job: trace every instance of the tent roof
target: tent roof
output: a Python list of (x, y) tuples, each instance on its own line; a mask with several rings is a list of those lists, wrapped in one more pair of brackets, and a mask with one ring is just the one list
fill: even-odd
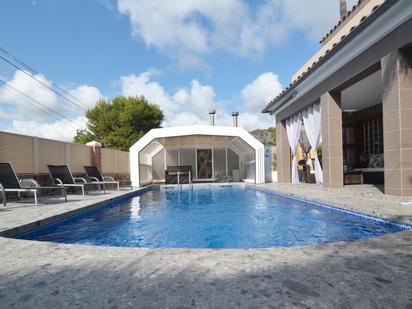
[[(207, 126), (202, 126), (197, 125), (191, 126), (174, 127), (153, 129), (146, 134), (130, 148), (130, 162), (131, 178), (133, 186), (137, 187), (141, 186), (140, 171), (140, 165), (150, 166), (153, 156), (165, 147), (179, 147), (193, 145), (224, 145), (232, 147), (240, 152), (249, 153), (254, 149), (255, 183), (264, 183), (265, 179), (264, 168), (264, 162), (265, 158), (264, 149), (264, 145), (244, 129), (239, 127)], [(151, 181), (149, 177), (146, 181)]]
[(239, 150), (243, 150), (244, 146), (241, 146), (245, 143), (255, 150), (265, 147), (260, 142), (244, 129), (239, 127), (205, 126), (196, 125), (194, 126), (188, 126), (161, 128), (151, 130), (130, 148), (130, 152), (139, 152), (144, 149), (147, 154), (157, 152), (160, 148), (167, 147), (174, 147), (199, 144), (224, 145), (232, 145)]

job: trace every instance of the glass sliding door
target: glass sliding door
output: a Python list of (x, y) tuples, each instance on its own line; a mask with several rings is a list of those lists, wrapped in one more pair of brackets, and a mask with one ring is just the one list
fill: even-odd
[(228, 172), (228, 176), (233, 176), (233, 170), (235, 169), (239, 169), (239, 156), (233, 151), (229, 148), (227, 150), (227, 156)]
[(226, 148), (214, 148), (213, 150), (214, 170), (214, 178), (218, 178), (226, 176)]
[(157, 153), (152, 159), (152, 170), (153, 180), (157, 180), (160, 181), (165, 179), (165, 156), (164, 149), (163, 149)]
[(181, 148), (180, 151), (180, 165), (183, 166), (191, 166), (191, 171), (193, 179), (194, 178), (196, 178), (196, 156), (195, 149), (193, 148)]
[(174, 148), (170, 149), (166, 149), (166, 165), (167, 167), (172, 166), (177, 166), (179, 165), (178, 160), (178, 149), (173, 149)]
[(204, 178), (212, 178), (212, 150), (210, 149), (197, 149), (197, 176), (199, 179)]

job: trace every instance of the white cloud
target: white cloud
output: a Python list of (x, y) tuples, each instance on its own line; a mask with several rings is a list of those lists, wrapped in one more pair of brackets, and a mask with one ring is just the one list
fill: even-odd
[(166, 1), (160, 0), (118, 0), (118, 9), (120, 13), (129, 17), (132, 27), (132, 35), (140, 39), (149, 47), (154, 47), (179, 59), (179, 66), (195, 67), (200, 65), (199, 55), (206, 54), (217, 48), (241, 54), (247, 53), (251, 50), (261, 49), (259, 45), (251, 44), (251, 40), (241, 40), (242, 35), (252, 24), (247, 5), (239, 0), (211, 0), (207, 1), (197, 0)]
[(0, 111), (0, 121), (2, 120), (6, 121), (7, 120), (11, 120), (15, 118), (13, 114), (10, 114), (5, 112), (1, 110)]
[(274, 127), (274, 121), (273, 116), (260, 113), (265, 104), (278, 94), (282, 90), (282, 86), (277, 75), (271, 72), (267, 72), (260, 75), (254, 80), (243, 88), (241, 91), (241, 96), (243, 103), (243, 108), (244, 112), (240, 114), (239, 122), (248, 129)]
[[(264, 0), (251, 3), (244, 0), (185, 0), (175, 1), (153, 0), (118, 0), (118, 11), (129, 18), (132, 28), (132, 35), (141, 40), (149, 47), (153, 47), (176, 59), (179, 67), (197, 67), (202, 65), (201, 57), (216, 50), (222, 50), (237, 55), (244, 56), (259, 57), (269, 48), (283, 43), (285, 39), (295, 31), (303, 32), (308, 39), (317, 41), (337, 22), (339, 15), (339, 2), (328, 0)], [(357, 0), (349, 0), (349, 7), (354, 4)]]
[(98, 88), (86, 85), (80, 85), (73, 89), (69, 89), (69, 93), (75, 98), (79, 100), (82, 104), (84, 106), (88, 108), (92, 108), (96, 103), (96, 102), (101, 99), (105, 99), (107, 98), (103, 96)]
[[(216, 6), (216, 1), (165, 1), (159, 0), (149, 1), (143, 0), (139, 1), (123, 0), (118, 0), (118, 9), (120, 13), (129, 16), (132, 26), (133, 35), (141, 39), (149, 46), (154, 46), (165, 51), (171, 47), (181, 46), (182, 48), (198, 52), (208, 52), (209, 31), (200, 22), (201, 17), (208, 19), (213, 18), (213, 13), (210, 9)], [(235, 6), (237, 1), (230, 1), (224, 1), (229, 4), (225, 6)], [(224, 11), (219, 14), (226, 15)]]
[(11, 132), (33, 136), (35, 136), (58, 140), (72, 142), (73, 138), (76, 134), (76, 124), (73, 122), (86, 124), (86, 117), (81, 116), (73, 119), (67, 120), (63, 120), (46, 123), (31, 120), (27, 121), (21, 120), (13, 120), (11, 126), (6, 130)]
[[(64, 114), (70, 113), (75, 115), (79, 113), (83, 113), (83, 110), (59, 96), (47, 87), (53, 87), (53, 82), (41, 74), (33, 75), (34, 79), (29, 76), (24, 72), (16, 70), (12, 78), (7, 82), (7, 86), (0, 87), (0, 102), (7, 105), (14, 106), (18, 114), (24, 114), (33, 118), (45, 120), (51, 115), (43, 111), (47, 108), (58, 111)], [(99, 99), (104, 97), (97, 88), (86, 85), (81, 85), (76, 87), (65, 89), (74, 99), (64, 94), (68, 98), (75, 103), (88, 108), (93, 107)], [(36, 107), (32, 105), (40, 106), (40, 109)], [(22, 95), (21, 93), (25, 94), (26, 96)]]
[(271, 72), (267, 72), (260, 75), (252, 82), (242, 89), (241, 94), (246, 106), (248, 111), (256, 111), (262, 109), (266, 103), (267, 103), (277, 95), (283, 88), (279, 80), (278, 76)]
[(127, 96), (137, 96), (144, 95), (147, 100), (151, 103), (155, 103), (160, 106), (164, 110), (170, 112), (174, 112), (175, 106), (172, 100), (160, 84), (151, 80), (152, 72), (147, 71), (139, 75), (132, 74), (125, 76), (121, 76), (120, 79), (121, 87), (122, 91), (122, 95)]
[[(7, 81), (8, 85), (27, 95), (26, 97), (9, 87), (5, 86), (0, 87), (0, 104), (5, 107), (0, 112), (0, 119), (11, 123), (7, 130), (18, 133), (71, 141), (76, 133), (76, 129), (85, 128), (84, 111), (61, 97), (23, 72), (17, 70), (11, 79)], [(64, 89), (72, 96), (84, 104), (81, 105), (90, 108), (94, 106), (98, 99), (103, 98), (98, 88), (86, 85), (81, 85)], [(53, 82), (40, 73), (33, 76), (42, 83), (52, 88)], [(64, 120), (59, 114), (64, 115), (67, 119)], [(69, 98), (73, 101), (76, 102), (74, 98)], [(56, 121), (56, 119), (63, 119)]]
[(176, 126), (189, 125), (208, 125), (208, 118), (203, 115), (197, 115), (196, 113), (188, 112), (181, 111), (171, 117), (168, 117), (167, 122), (167, 126), (172, 127)]
[[(127, 96), (135, 96), (144, 95), (149, 102), (159, 104), (165, 114), (166, 119), (163, 126), (173, 126), (203, 124), (209, 124), (208, 109), (217, 109), (215, 124), (220, 125), (231, 125), (231, 115), (232, 109), (240, 112), (240, 125), (248, 130), (273, 126), (273, 120), (270, 116), (260, 114), (260, 109), (264, 103), (275, 95), (281, 87), (277, 75), (270, 72), (263, 73), (243, 88), (238, 95), (240, 103), (234, 107), (234, 102), (217, 100), (214, 88), (210, 85), (206, 85), (195, 79), (186, 87), (179, 88), (173, 93), (168, 93), (161, 84), (154, 80), (157, 73), (154, 69), (137, 75), (133, 74), (119, 77), (122, 95)], [(18, 133), (68, 141), (72, 140), (76, 133), (76, 129), (83, 127), (86, 122), (84, 111), (69, 104), (50, 90), (34, 81), (22, 73), (16, 72), (8, 83), (52, 109), (65, 115), (69, 120), (57, 120), (44, 113), (37, 110), (14, 93), (7, 90), (4, 86), (0, 88), (0, 103), (3, 107), (0, 111), (0, 119), (10, 123), (6, 130)], [(65, 88), (68, 92), (89, 107), (94, 106), (98, 99), (103, 97), (98, 88), (86, 85)], [(35, 76), (50, 87), (53, 83), (42, 75)]]
[[(34, 107), (33, 104), (40, 106), (38, 103), (32, 101), (28, 98), (16, 92), (13, 88), (29, 96), (40, 103), (45, 107), (55, 109), (59, 106), (58, 102), (59, 102), (57, 95), (44, 86), (43, 86), (21, 71), (16, 71), (12, 79), (7, 82), (10, 87), (4, 86), (0, 87), (0, 102), (10, 105), (15, 106), (17, 113), (27, 113), (37, 118), (44, 119), (45, 113), (39, 109)], [(34, 76), (37, 79), (46, 85), (51, 86), (53, 82), (47, 80), (43, 75), (39, 74)], [(28, 101), (33, 103), (31, 105)]]
[(248, 112), (240, 113), (239, 118), (239, 125), (242, 127), (246, 128), (247, 130), (260, 129), (265, 129), (269, 127), (274, 127), (275, 125), (274, 121), (274, 117), (267, 114), (261, 114), (259, 110), (257, 110), (253, 113), (254, 112)]
[[(138, 96), (143, 95), (149, 102), (158, 104), (165, 113), (165, 121), (163, 126), (178, 126), (182, 125), (209, 124), (209, 117), (208, 113), (209, 109), (217, 109), (215, 121), (216, 125), (231, 125), (231, 111), (229, 102), (217, 101), (215, 92), (212, 86), (202, 84), (197, 80), (192, 80), (190, 87), (178, 89), (175, 93), (170, 94), (157, 82), (152, 80), (153, 76), (150, 72), (144, 72), (139, 75), (131, 74), (120, 78), (123, 96)], [(279, 92), (281, 87), (278, 76), (270, 72), (262, 74), (249, 84), (245, 86), (239, 95), (242, 104), (238, 104), (235, 109), (240, 112), (239, 122), (241, 126), (249, 130), (257, 128), (266, 128), (273, 125), (273, 117), (261, 114), (260, 110), (265, 103)]]
[(184, 107), (193, 110), (197, 110), (201, 109), (205, 111), (211, 108), (218, 108), (219, 105), (221, 105), (220, 103), (215, 101), (215, 94), (214, 90), (212, 86), (204, 85), (200, 84), (197, 80), (192, 80), (191, 85), (190, 92), (188, 93), (189, 97), (189, 102)]
[(152, 80), (153, 74), (148, 71), (138, 75), (132, 74), (120, 77), (120, 82), (122, 90), (122, 95), (127, 96), (138, 96), (142, 95), (151, 103), (158, 104), (165, 113), (165, 121), (164, 126), (186, 125), (200, 123), (207, 123), (208, 115), (208, 109), (213, 108), (217, 108), (221, 103), (215, 101), (215, 93), (212, 87), (207, 85), (202, 85), (198, 80), (193, 80), (189, 89), (185, 88), (177, 90), (174, 94), (170, 94), (157, 82)]

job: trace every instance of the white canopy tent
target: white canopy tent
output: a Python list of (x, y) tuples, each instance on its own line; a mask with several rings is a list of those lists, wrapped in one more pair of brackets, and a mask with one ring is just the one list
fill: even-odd
[[(239, 181), (251, 182), (259, 184), (265, 182), (264, 159), (265, 161), (264, 145), (242, 128), (238, 127), (206, 126), (185, 126), (183, 127), (176, 127), (152, 129), (130, 148), (130, 167), (132, 186), (137, 187), (151, 183), (164, 181), (164, 172), (168, 166), (174, 166), (191, 165), (194, 181), (211, 181), (221, 177)], [(209, 164), (204, 165), (202, 160), (210, 160)], [(200, 165), (207, 168), (200, 169)]]

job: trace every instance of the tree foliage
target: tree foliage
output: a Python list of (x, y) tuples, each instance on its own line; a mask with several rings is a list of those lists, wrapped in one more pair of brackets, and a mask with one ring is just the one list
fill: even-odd
[(266, 129), (256, 129), (250, 132), (253, 136), (266, 146), (272, 146), (276, 145), (276, 128), (272, 127), (270, 127)]
[(87, 125), (88, 130), (80, 130), (74, 139), (74, 142), (82, 144), (95, 140), (103, 144), (104, 147), (127, 151), (138, 140), (151, 129), (160, 127), (164, 119), (164, 115), (159, 106), (153, 104), (149, 104), (143, 96), (137, 97), (126, 97), (120, 96), (113, 99), (111, 103), (106, 100), (100, 100), (95, 107), (86, 112), (86, 116), (88, 120)]
[(271, 137), (272, 143), (271, 145), (273, 145), (271, 146), (276, 145), (276, 128), (274, 127), (270, 127), (266, 130), (270, 133)]

